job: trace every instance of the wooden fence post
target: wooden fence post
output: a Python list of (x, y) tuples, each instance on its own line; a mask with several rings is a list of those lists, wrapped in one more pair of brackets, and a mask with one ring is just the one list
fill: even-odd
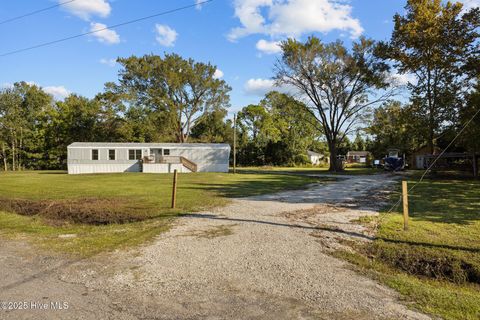
[(176, 206), (176, 200), (177, 182), (177, 169), (175, 169), (174, 172), (173, 184), (172, 195), (172, 206), (170, 207), (175, 208)]
[(408, 230), (409, 215), (408, 198), (408, 186), (407, 181), (402, 181), (402, 185), (403, 203), (403, 211), (404, 225), (404, 229), (405, 231)]
[(237, 128), (236, 130), (237, 120), (237, 116), (235, 112), (234, 117), (234, 134), (233, 151), (233, 172), (235, 175), (236, 171), (236, 134)]

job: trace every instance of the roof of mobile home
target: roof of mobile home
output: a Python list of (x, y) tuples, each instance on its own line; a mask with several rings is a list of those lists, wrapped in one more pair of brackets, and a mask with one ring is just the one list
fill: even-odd
[(230, 148), (230, 144), (210, 143), (128, 143), (90, 142), (76, 142), (69, 145), (68, 148), (170, 148), (193, 149), (197, 148), (214, 149), (223, 149)]

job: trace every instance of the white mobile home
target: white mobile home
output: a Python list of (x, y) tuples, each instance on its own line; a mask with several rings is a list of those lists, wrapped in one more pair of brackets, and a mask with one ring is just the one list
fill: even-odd
[(179, 143), (103, 143), (77, 142), (68, 146), (68, 174), (131, 172), (160, 173), (172, 173), (175, 169), (179, 172), (228, 172), (229, 166), (230, 146), (225, 144)]

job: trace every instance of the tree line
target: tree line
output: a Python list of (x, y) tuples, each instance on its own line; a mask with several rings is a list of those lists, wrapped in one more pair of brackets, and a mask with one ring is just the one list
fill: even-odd
[[(38, 85), (21, 82), (0, 90), (0, 158), (3, 170), (42, 169), (65, 169), (68, 145), (74, 142), (200, 142), (233, 144), (234, 123), (226, 118), (229, 104), (229, 87), (224, 80), (215, 78), (215, 66), (183, 58), (175, 54), (167, 54), (163, 57), (150, 55), (117, 59), (121, 66), (118, 81), (105, 84), (105, 90), (91, 99), (73, 93), (61, 101), (56, 101)], [(267, 163), (277, 165), (305, 163), (305, 152), (320, 134), (312, 125), (303, 125), (303, 115), (297, 116), (294, 105), (300, 103), (286, 94), (272, 92), (257, 106), (248, 106), (238, 113), (237, 130), (239, 138), (239, 164), (260, 165)]]
[[(370, 150), (379, 158), (392, 146), (408, 153), (426, 145), (431, 152), (451, 141), (480, 108), (478, 29), (480, 21), (480, 11), (477, 7), (466, 12), (460, 3), (445, 3), (440, 0), (408, 0), (403, 15), (394, 15), (394, 29), (390, 40), (381, 43), (361, 36), (349, 49), (340, 41), (325, 43), (313, 35), (304, 42), (290, 38), (281, 43), (282, 53), (274, 67), (276, 85), (289, 89), (289, 94), (271, 91), (257, 104), (245, 106), (239, 113), (236, 125), (226, 116), (230, 105), (229, 93), (231, 89), (224, 80), (216, 78), (214, 65), (183, 58), (176, 54), (135, 56), (117, 59), (121, 67), (116, 82), (106, 83), (103, 91), (91, 99), (73, 94), (61, 101), (56, 101), (37, 86), (22, 82), (0, 90), (0, 155), (3, 170), (64, 168), (66, 164), (66, 146), (76, 141), (143, 142), (220, 142), (233, 144), (234, 126), (237, 130), (238, 142), (237, 158), (240, 165), (291, 165), (308, 163), (307, 150), (320, 152), (330, 157), (330, 171), (342, 170), (336, 158), (350, 150)], [(454, 147), (474, 152), (479, 150), (479, 117), (476, 117)], [(406, 87), (399, 86), (391, 75), (396, 72), (410, 77)], [(396, 101), (399, 93), (408, 96)]]

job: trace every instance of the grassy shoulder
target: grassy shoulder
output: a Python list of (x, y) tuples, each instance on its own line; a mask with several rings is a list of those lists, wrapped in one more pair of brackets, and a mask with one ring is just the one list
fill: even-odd
[(377, 240), (365, 247), (358, 248), (358, 254), (338, 253), (344, 258), (352, 262), (366, 272), (373, 272), (382, 281), (399, 292), (409, 301), (422, 311), (449, 319), (480, 319), (480, 242), (480, 182), (469, 180), (425, 180), (410, 193), (410, 223), (408, 231), (403, 231), (403, 219), (399, 212), (389, 214), (383, 217), (377, 234)]
[[(304, 176), (265, 174), (235, 174), (209, 173), (180, 174), (177, 195), (177, 209), (170, 209), (172, 178), (170, 174), (129, 174), (68, 175), (63, 172), (48, 171), (32, 172), (0, 173), (0, 236), (11, 238), (24, 238), (43, 247), (57, 249), (71, 254), (91, 255), (103, 251), (141, 243), (167, 230), (176, 216), (180, 214), (203, 210), (227, 204), (230, 198), (251, 196), (299, 188), (319, 180)], [(119, 216), (126, 218), (119, 220)]]

